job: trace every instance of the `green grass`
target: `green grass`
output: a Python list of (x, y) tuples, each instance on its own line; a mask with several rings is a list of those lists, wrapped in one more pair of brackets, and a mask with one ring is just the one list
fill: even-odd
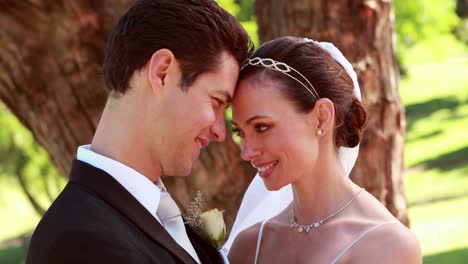
[[(468, 220), (468, 211), (464, 209), (468, 203), (468, 121), (468, 55), (464, 55), (408, 67), (408, 78), (401, 80), (400, 91), (406, 112), (407, 130), (404, 157), (408, 170), (405, 176), (406, 193), (410, 207), (408, 212), (412, 225), (412, 229), (416, 234), (421, 242), (424, 258), (424, 263), (464, 263), (468, 257), (468, 228), (466, 224)], [(462, 196), (466, 198), (453, 199)]]
[(0, 251), (0, 263), (11, 264), (18, 264), (23, 263), (25, 262), (26, 252), (27, 249), (23, 246), (13, 246), (11, 247), (1, 248)]
[(421, 243), (424, 256), (424, 263), (463, 263), (467, 256), (468, 252), (468, 227), (465, 226), (468, 221), (468, 211), (464, 209), (468, 203), (468, 197), (447, 201), (431, 203), (426, 205), (416, 206), (409, 209), (409, 214), (412, 224), (412, 229), (418, 237)]
[(401, 80), (400, 91), (406, 112), (407, 128), (407, 135), (405, 147), (405, 162), (408, 167), (422, 165), (428, 160), (432, 160), (446, 153), (450, 153), (468, 146), (468, 137), (466, 133), (468, 126), (468, 56), (460, 56), (435, 63), (433, 62), (414, 66), (409, 69), (409, 78)]
[(444, 252), (434, 254), (426, 255), (423, 260), (424, 260), (424, 264), (437, 264), (444, 263), (442, 264), (457, 263), (465, 263), (468, 258), (468, 248), (459, 248), (461, 249), (452, 250)]
[(468, 164), (464, 164), (453, 168), (445, 170), (433, 169), (406, 174), (406, 194), (410, 206), (415, 204), (428, 202), (436, 200), (445, 199), (464, 195), (468, 195)]
[(405, 106), (407, 126), (407, 131), (404, 156), (406, 166), (410, 169), (406, 176), (406, 187), (408, 200), (410, 204), (468, 193), (468, 76), (466, 72), (468, 65), (467, 54), (440, 61), (410, 66), (409, 71), (409, 76), (401, 81), (400, 92)]

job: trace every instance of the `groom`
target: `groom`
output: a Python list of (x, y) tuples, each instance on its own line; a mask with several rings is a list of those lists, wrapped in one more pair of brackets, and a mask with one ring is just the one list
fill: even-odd
[(224, 110), (233, 95), (239, 71), (239, 65), (246, 59), (250, 43), (246, 32), (236, 20), (212, 0), (141, 0), (135, 2), (115, 26), (107, 46), (104, 65), (104, 74), (109, 93), (108, 100), (91, 144), (78, 148), (77, 159), (73, 161), (69, 183), (44, 216), (33, 233), (26, 263), (220, 263), (222, 259), (218, 251), (189, 227), (184, 225), (178, 208), (160, 180), (161, 175), (188, 175), (202, 148), (207, 146), (211, 141), (223, 141), (226, 135), (224, 119)]

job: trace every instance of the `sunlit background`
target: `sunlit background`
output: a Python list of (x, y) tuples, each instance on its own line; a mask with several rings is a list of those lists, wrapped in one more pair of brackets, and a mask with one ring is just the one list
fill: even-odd
[[(468, 212), (466, 208), (468, 201), (468, 23), (466, 6), (456, 12), (457, 0), (397, 0), (392, 2), (395, 8), (397, 39), (397, 52), (401, 75), (400, 92), (405, 108), (407, 130), (404, 157), (406, 167), (405, 178), (411, 228), (418, 236), (422, 245), (425, 263), (466, 263), (468, 259)], [(28, 239), (43, 213), (66, 183), (54, 169), (46, 152), (36, 144), (31, 134), (0, 101), (0, 263), (23, 263)], [(257, 46), (258, 42), (253, 4), (253, 0), (218, 0), (220, 4), (242, 21)]]

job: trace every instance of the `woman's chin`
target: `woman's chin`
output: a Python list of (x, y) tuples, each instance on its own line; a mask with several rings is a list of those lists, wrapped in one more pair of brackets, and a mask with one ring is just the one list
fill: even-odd
[(265, 180), (264, 183), (264, 184), (267, 190), (270, 191), (277, 191), (281, 189), (287, 185), (281, 184), (274, 183), (274, 184), (266, 182)]

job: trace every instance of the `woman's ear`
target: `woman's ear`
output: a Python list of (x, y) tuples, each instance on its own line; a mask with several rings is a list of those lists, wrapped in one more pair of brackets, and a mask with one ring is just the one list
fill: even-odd
[(311, 114), (315, 117), (317, 121), (314, 128), (317, 135), (320, 136), (324, 135), (333, 130), (335, 117), (335, 110), (333, 102), (327, 98), (322, 98), (317, 101)]
[(157, 92), (163, 89), (167, 84), (167, 77), (169, 73), (177, 67), (173, 67), (176, 65), (176, 60), (174, 54), (168, 49), (160, 49), (153, 53), (147, 65), (148, 69), (148, 79), (150, 84), (153, 91)]

